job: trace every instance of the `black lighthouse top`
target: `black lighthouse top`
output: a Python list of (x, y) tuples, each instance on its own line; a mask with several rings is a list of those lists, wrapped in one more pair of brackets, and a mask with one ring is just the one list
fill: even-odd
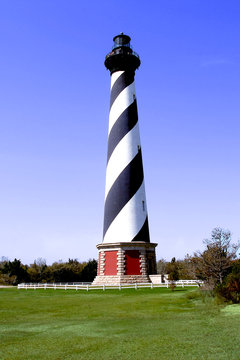
[(120, 70), (127, 71), (135, 71), (140, 65), (140, 59), (138, 55), (132, 49), (130, 45), (130, 40), (132, 39), (128, 36), (121, 33), (122, 34), (118, 35), (113, 38), (114, 44), (112, 51), (106, 56), (105, 61), (104, 63), (107, 69), (110, 70), (111, 74), (115, 72)]

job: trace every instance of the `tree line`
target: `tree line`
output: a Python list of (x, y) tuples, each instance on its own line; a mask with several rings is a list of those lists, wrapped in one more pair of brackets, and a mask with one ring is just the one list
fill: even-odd
[(66, 282), (92, 282), (97, 274), (97, 261), (93, 259), (86, 262), (80, 262), (76, 259), (69, 259), (68, 262), (55, 262), (51, 265), (47, 265), (45, 259), (40, 258), (35, 260), (33, 264), (27, 265), (22, 264), (20, 259), (15, 259), (11, 261), (3, 257), (0, 262), (0, 284), (15, 285), (24, 282), (29, 283)]

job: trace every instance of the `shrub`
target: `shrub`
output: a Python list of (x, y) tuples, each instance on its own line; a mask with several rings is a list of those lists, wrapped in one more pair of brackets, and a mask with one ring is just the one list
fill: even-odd
[(227, 275), (227, 276), (224, 280), (223, 284), (216, 287), (216, 293), (221, 296), (225, 298), (228, 301), (230, 301), (234, 303), (240, 303), (240, 260), (235, 260), (237, 261), (233, 261), (232, 269), (231, 273)]

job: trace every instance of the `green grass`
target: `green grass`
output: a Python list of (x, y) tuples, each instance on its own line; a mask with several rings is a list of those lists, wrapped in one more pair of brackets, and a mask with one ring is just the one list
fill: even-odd
[(21, 359), (27, 360), (34, 359), (49, 359), (53, 360), (72, 359), (105, 359), (120, 359), (185, 360), (213, 359), (222, 360), (240, 360), (240, 316), (239, 305), (224, 307), (216, 304), (212, 298), (205, 297), (203, 302), (197, 290), (179, 288), (173, 292), (168, 289), (134, 289), (86, 292), (71, 290), (21, 290), (13, 289), (0, 289), (0, 360)]

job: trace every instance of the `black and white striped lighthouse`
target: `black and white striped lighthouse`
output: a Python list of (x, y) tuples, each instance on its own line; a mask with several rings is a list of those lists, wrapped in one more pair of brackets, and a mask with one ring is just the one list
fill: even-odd
[(140, 58), (132, 49), (130, 45), (130, 37), (121, 33), (113, 38), (114, 44), (112, 51), (105, 57), (105, 65), (111, 74), (111, 89), (109, 123), (105, 197), (104, 216), (103, 242), (97, 246), (99, 251), (98, 274), (94, 281), (95, 284), (109, 283), (113, 284), (139, 282), (149, 282), (149, 274), (154, 274), (156, 270), (155, 248), (157, 244), (150, 243), (147, 208), (144, 181), (141, 146), (140, 142), (138, 118), (134, 79), (135, 71), (140, 65)]

